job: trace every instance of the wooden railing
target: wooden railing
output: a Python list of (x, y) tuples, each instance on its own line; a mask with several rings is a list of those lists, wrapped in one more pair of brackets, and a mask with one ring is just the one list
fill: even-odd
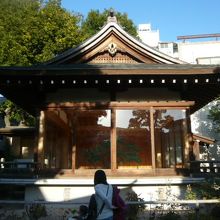
[(19, 162), (11, 161), (9, 162), (0, 162), (0, 169), (16, 169), (14, 168), (21, 169), (35, 169), (38, 164), (39, 163), (33, 162)]
[(201, 174), (199, 175), (206, 174), (220, 174), (220, 161), (218, 160), (210, 160), (206, 161), (202, 160), (197, 160), (199, 161), (191, 161), (190, 164), (190, 173), (193, 174)]
[(34, 162), (30, 161), (11, 161), (7, 162), (0, 162), (0, 177), (12, 177), (10, 176), (17, 177), (29, 177), (27, 178), (33, 177), (38, 175), (39, 167), (39, 163)]
[[(6, 178), (8, 173), (9, 177), (11, 173), (12, 174), (18, 174), (23, 175), (27, 174), (35, 176), (38, 176), (40, 170), (42, 171), (40, 172), (44, 171), (44, 169), (40, 169), (40, 165), (39, 163), (31, 161), (11, 161), (9, 162), (0, 162), (0, 175), (3, 174)], [(200, 160), (198, 161), (190, 161), (190, 174), (195, 175), (200, 175), (200, 176), (212, 174), (216, 175), (220, 174), (220, 161), (218, 160), (210, 160), (208, 161)]]

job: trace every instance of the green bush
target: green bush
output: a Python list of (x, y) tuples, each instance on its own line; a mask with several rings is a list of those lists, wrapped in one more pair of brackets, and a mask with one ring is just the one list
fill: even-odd
[(169, 213), (164, 214), (158, 218), (161, 220), (180, 220), (181, 218), (182, 217), (178, 214), (172, 211), (167, 212)]
[(30, 205), (27, 209), (27, 213), (29, 217), (30, 220), (37, 220), (41, 218), (42, 217), (46, 217), (47, 215), (47, 214), (46, 210), (45, 205), (37, 204), (34, 204)]
[[(139, 213), (144, 211), (146, 207), (146, 205), (144, 204), (129, 204), (128, 207), (128, 211), (127, 216), (128, 214), (128, 220), (136, 220), (138, 219), (138, 215)], [(145, 200), (139, 197), (140, 195), (137, 194), (133, 191), (129, 192), (128, 192), (125, 200), (127, 201), (142, 202)]]

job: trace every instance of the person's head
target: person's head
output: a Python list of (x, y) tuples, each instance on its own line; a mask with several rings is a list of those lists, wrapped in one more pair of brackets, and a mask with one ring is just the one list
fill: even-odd
[(100, 184), (107, 184), (107, 180), (105, 172), (102, 170), (98, 170), (95, 172), (94, 179), (94, 183), (95, 185)]

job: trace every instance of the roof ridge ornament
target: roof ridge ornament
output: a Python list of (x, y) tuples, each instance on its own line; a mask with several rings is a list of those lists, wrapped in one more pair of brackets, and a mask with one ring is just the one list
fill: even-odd
[(117, 44), (112, 42), (112, 44), (111, 42), (108, 46), (108, 51), (109, 53), (112, 57), (116, 55), (117, 51)]
[(109, 15), (107, 19), (107, 23), (113, 22), (117, 23), (117, 19), (115, 15), (115, 13), (113, 9), (112, 9), (109, 11)]

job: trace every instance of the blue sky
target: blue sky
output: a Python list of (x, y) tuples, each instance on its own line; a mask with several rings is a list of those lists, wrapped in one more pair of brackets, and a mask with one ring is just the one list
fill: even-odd
[(105, 9), (113, 8), (115, 10), (123, 13), (127, 13), (129, 18), (137, 25), (143, 23), (151, 23), (152, 29), (159, 29), (160, 33), (160, 41), (177, 41), (177, 36), (184, 35), (203, 34), (207, 34), (220, 33), (220, 0), (62, 0), (62, 6), (68, 10), (74, 12), (78, 12), (87, 17), (88, 12), (92, 9), (97, 9), (101, 12)]

